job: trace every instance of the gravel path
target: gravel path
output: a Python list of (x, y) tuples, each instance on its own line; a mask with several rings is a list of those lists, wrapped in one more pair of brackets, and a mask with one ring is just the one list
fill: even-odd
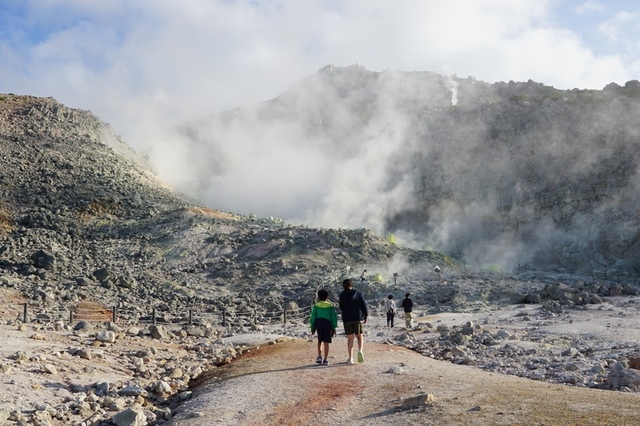
[(199, 387), (194, 398), (180, 408), (170, 424), (177, 426), (194, 426), (216, 424), (273, 425), (394, 425), (417, 424), (446, 425), (474, 425), (611, 424), (635, 424), (640, 395), (550, 384), (517, 377), (483, 371), (476, 368), (437, 361), (403, 348), (377, 343), (367, 344), (365, 364), (348, 365), (342, 361), (343, 339), (337, 339), (331, 366), (321, 367), (310, 363), (315, 355), (315, 342), (304, 339), (296, 339), (264, 347), (247, 354), (230, 364), (219, 369), (207, 383)]

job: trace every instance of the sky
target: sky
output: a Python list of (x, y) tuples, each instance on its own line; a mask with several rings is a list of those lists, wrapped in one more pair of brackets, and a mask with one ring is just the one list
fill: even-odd
[[(89, 110), (111, 126), (135, 150), (146, 153), (162, 178), (182, 191), (197, 177), (191, 176), (189, 161), (199, 154), (169, 134), (177, 125), (230, 109), (271, 99), (286, 91), (290, 86), (330, 64), (337, 66), (360, 65), (371, 71), (429, 71), (490, 82), (531, 80), (562, 89), (601, 89), (612, 81), (621, 85), (640, 76), (640, 2), (628, 0), (405, 0), (101, 0), (1, 0), (0, 5), (0, 92), (48, 97), (52, 97), (70, 107)], [(245, 194), (256, 202), (224, 203), (225, 209), (268, 216), (270, 210), (251, 189), (256, 179), (228, 190), (212, 192), (206, 202), (211, 208), (222, 203), (216, 197)], [(304, 193), (309, 180), (286, 176), (265, 180), (271, 187), (297, 183), (296, 193), (275, 194), (281, 206)], [(313, 177), (323, 175), (317, 164), (313, 165), (314, 152), (303, 153), (309, 158), (293, 171), (313, 170)], [(318, 196), (332, 196), (315, 187)], [(251, 153), (246, 146), (237, 152)], [(261, 194), (269, 188), (257, 186)], [(289, 214), (274, 210), (274, 215)]]
[(621, 84), (640, 76), (640, 3), (632, 1), (605, 0), (411, 0), (395, 1), (373, 0), (132, 0), (3, 0), (0, 4), (0, 92), (41, 96), (50, 96), (71, 107), (90, 110), (115, 128), (135, 149), (145, 150), (154, 146), (152, 127), (174, 124), (275, 97), (296, 82), (326, 65), (346, 66), (357, 63), (370, 70), (431, 71), (463, 77), (471, 76), (487, 82), (534, 80), (560, 89), (583, 88), (600, 89), (610, 82)]

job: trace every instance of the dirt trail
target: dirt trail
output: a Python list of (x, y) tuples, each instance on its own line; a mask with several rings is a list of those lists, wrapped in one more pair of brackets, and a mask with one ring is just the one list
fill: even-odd
[[(265, 346), (247, 353), (230, 364), (213, 370), (205, 382), (197, 387), (194, 398), (183, 405), (170, 424), (174, 426), (194, 426), (216, 424), (271, 425), (401, 425), (410, 424), (455, 425), (640, 425), (637, 412), (640, 396), (636, 394), (557, 385), (483, 371), (477, 368), (433, 360), (406, 349), (385, 344), (367, 343), (364, 364), (349, 365), (344, 362), (345, 339), (337, 338), (332, 346), (331, 366), (325, 367), (313, 364), (316, 342), (298, 339)], [(411, 398), (424, 393), (433, 394), (433, 401), (414, 407), (403, 406)]]

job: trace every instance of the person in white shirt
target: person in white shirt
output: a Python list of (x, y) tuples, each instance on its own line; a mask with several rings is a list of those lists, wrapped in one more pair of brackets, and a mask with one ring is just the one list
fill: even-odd
[(393, 297), (393, 295), (389, 295), (387, 300), (385, 302), (385, 311), (387, 315), (387, 326), (389, 327), (393, 327), (395, 314), (396, 310), (396, 303)]

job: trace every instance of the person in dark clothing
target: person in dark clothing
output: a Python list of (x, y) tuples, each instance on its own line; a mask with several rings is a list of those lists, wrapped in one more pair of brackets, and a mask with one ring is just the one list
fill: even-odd
[(358, 344), (358, 349), (357, 358), (360, 363), (364, 362), (363, 347), (364, 342), (362, 325), (367, 322), (368, 312), (364, 296), (361, 292), (353, 288), (353, 282), (349, 279), (344, 279), (343, 284), (344, 289), (339, 296), (339, 307), (342, 313), (342, 319), (347, 340), (348, 358), (347, 363), (353, 364), (353, 356), (354, 336), (357, 340)]
[(408, 330), (412, 328), (412, 316), (413, 302), (410, 298), (410, 293), (406, 293), (405, 300), (404, 298), (401, 305), (404, 310), (405, 316), (405, 328)]

